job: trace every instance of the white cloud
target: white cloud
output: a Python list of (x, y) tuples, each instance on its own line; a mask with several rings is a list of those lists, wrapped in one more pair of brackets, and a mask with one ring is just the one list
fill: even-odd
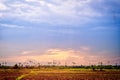
[(51, 49), (47, 50), (47, 55), (52, 56), (57, 59), (59, 60), (62, 59), (60, 60), (65, 60), (69, 57), (79, 57), (73, 53), (75, 52), (75, 51), (71, 49), (72, 50), (68, 50), (56, 49)]
[[(77, 23), (86, 22), (90, 19), (93, 19), (90, 17), (96, 17), (94, 16), (98, 17), (102, 16), (102, 14), (98, 12), (95, 11), (91, 6), (91, 2), (93, 2), (93, 0), (64, 0), (66, 1), (62, 0), (57, 0), (49, 2), (48, 1), (40, 0), (26, 0), (26, 2), (18, 1), (13, 2), (8, 4), (10, 9), (11, 10), (9, 10), (5, 12), (1, 12), (1, 15), (4, 15), (6, 19), (7, 18), (13, 17), (15, 18), (23, 20), (39, 22), (51, 23), (52, 24), (70, 24)], [(5, 4), (2, 4), (2, 9), (6, 9)], [(32, 2), (34, 3), (31, 3)], [(69, 23), (68, 22), (69, 20)]]
[(37, 1), (35, 0), (26, 0), (24, 1), (31, 2)]
[(91, 30), (96, 31), (103, 30), (108, 31), (112, 30), (116, 30), (118, 29), (114, 26), (99, 26), (91, 28)]
[(78, 63), (75, 65), (81, 65), (81, 64), (85, 65), (92, 64), (99, 64), (97, 63), (102, 61), (104, 63), (102, 64), (107, 64), (108, 61), (110, 61), (112, 65), (113, 64), (116, 62), (116, 63), (120, 62), (117, 60), (119, 60), (119, 56), (113, 56), (108, 54), (111, 54), (107, 51), (101, 51), (97, 52), (94, 54), (95, 53), (91, 50), (90, 46), (89, 48), (85, 46), (84, 46), (82, 47), (78, 50), (70, 49), (62, 49), (56, 48), (48, 49), (44, 52), (42, 52), (44, 53), (39, 55), (38, 53), (40, 52), (28, 50), (24, 51), (22, 51), (21, 56), (13, 56), (4, 58), (0, 58), (0, 61), (7, 60), (5, 61), (12, 62), (19, 62), (20, 59), (22, 61), (20, 62), (25, 62), (29, 60), (27, 59), (32, 60), (34, 60), (40, 62), (52, 62), (53, 60), (57, 62), (61, 62), (61, 64), (64, 64), (65, 62), (69, 65), (72, 65), (72, 62)]
[(0, 3), (0, 11), (7, 10), (8, 8), (4, 3)]
[(3, 16), (2, 12), (1, 14), (0, 12), (0, 18), (4, 17)]
[(24, 26), (14, 25), (10, 24), (6, 24), (0, 23), (0, 27), (4, 27), (11, 28), (24, 28)]
[(32, 51), (24, 51), (20, 54), (25, 55), (27, 55), (33, 53)]
[(86, 51), (90, 51), (92, 49), (89, 47), (83, 46), (81, 47), (80, 48), (80, 49)]

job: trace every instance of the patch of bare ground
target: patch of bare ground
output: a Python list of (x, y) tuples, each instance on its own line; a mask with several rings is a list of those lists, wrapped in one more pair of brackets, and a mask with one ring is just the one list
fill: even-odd
[(120, 80), (120, 72), (118, 71), (111, 71), (97, 72), (99, 71), (93, 72), (83, 72), (85, 71), (81, 72), (71, 72), (67, 71), (69, 72), (62, 72), (64, 73), (58, 72), (54, 73), (56, 72), (52, 72), (46, 73), (48, 72), (42, 72), (34, 74), (27, 75), (27, 76), (22, 79), (23, 80)]
[(0, 69), (0, 80), (120, 80), (120, 70), (113, 70), (97, 71), (88, 70), (80, 69)]
[(10, 69), (0, 69), (0, 80), (16, 80), (17, 77), (23, 74), (29, 73), (28, 70), (24, 70)]

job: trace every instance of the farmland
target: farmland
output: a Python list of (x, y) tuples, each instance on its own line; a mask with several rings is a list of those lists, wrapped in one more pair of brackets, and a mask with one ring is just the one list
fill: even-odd
[(102, 71), (98, 70), (92, 71), (94, 70), (88, 69), (72, 68), (65, 68), (61, 69), (59, 68), (55, 68), (51, 67), (53, 68), (46, 68), (34, 69), (36, 68), (30, 69), (26, 68), (22, 69), (0, 69), (0, 80), (120, 80), (120, 70), (112, 69), (106, 69)]

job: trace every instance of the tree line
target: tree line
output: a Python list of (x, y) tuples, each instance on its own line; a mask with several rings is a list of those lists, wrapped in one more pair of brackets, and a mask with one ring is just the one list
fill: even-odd
[[(56, 65), (56, 63), (55, 62), (51, 63), (49, 61), (47, 65), (43, 65), (39, 63), (38, 62), (36, 66), (35, 63), (34, 63), (31, 61), (28, 62), (30, 63), (25, 63), (25, 65), (24, 65), (21, 63), (17, 63), (12, 66), (8, 66), (7, 63), (8, 62), (0, 63), (0, 69), (22, 69), (26, 68), (30, 69), (34, 69), (47, 68), (57, 68), (61, 69), (68, 68), (73, 68), (86, 69), (90, 69), (94, 71), (98, 70), (102, 71), (106, 69), (120, 69), (120, 65), (117, 64), (117, 63), (114, 65), (103, 65), (103, 64), (101, 61), (100, 64), (96, 65), (86, 65), (88, 66), (84, 65), (74, 65), (77, 63), (73, 62), (72, 61), (73, 65), (69, 66), (65, 63), (65, 65)], [(29, 64), (32, 63), (33, 65)]]

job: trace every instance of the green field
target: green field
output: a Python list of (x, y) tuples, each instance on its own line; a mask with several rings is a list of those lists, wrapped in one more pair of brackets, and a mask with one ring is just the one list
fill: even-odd
[(81, 69), (77, 68), (65, 69), (44, 68), (42, 69), (0, 69), (0, 80), (120, 80), (120, 70), (116, 70), (114, 69), (110, 70), (98, 71), (100, 70), (94, 71), (93, 71), (90, 69)]

